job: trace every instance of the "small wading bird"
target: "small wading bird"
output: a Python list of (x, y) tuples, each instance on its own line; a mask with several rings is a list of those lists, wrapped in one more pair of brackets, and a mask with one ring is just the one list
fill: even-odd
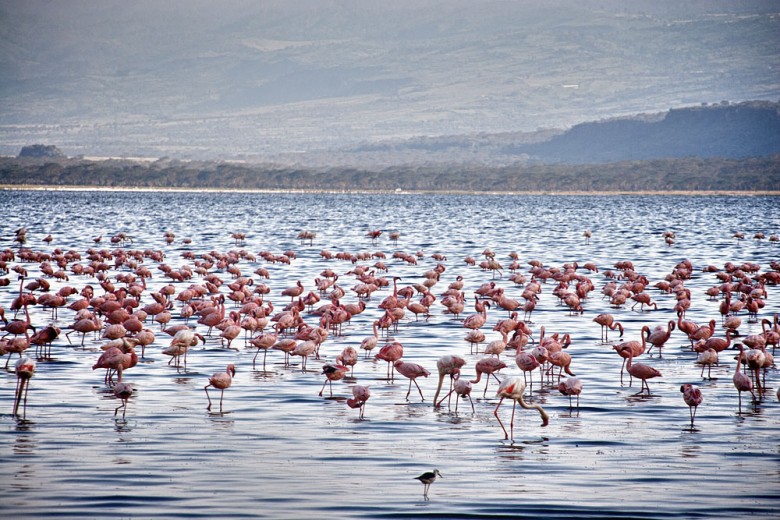
[(425, 500), (429, 500), (428, 493), (429, 489), (432, 483), (436, 480), (437, 476), (443, 478), (441, 474), (437, 468), (432, 471), (426, 472), (421, 475), (414, 478), (422, 482), (424, 486), (424, 491), (423, 495)]
[(208, 391), (209, 385), (221, 390), (220, 399), (220, 413), (222, 412), (223, 396), (225, 389), (231, 386), (233, 377), (235, 377), (236, 370), (234, 364), (228, 364), (225, 372), (219, 372), (212, 375), (209, 379), (209, 384), (204, 387), (207, 396), (208, 402), (207, 410), (210, 411), (212, 405)]
[[(507, 377), (501, 384), (496, 394), (500, 399), (494, 411), (494, 414), (502, 428), (505, 434), (505, 439), (510, 439), (514, 442), (513, 433), (513, 424), (516, 404), (519, 403), (524, 409), (537, 409), (543, 421), (542, 426), (547, 426), (549, 422), (549, 416), (541, 406), (537, 404), (530, 404), (526, 403), (523, 397), (526, 385), (517, 377)], [(498, 411), (502, 403), (505, 398), (512, 399), (513, 403), (512, 413), (510, 423), (510, 434), (508, 434), (498, 414)]]

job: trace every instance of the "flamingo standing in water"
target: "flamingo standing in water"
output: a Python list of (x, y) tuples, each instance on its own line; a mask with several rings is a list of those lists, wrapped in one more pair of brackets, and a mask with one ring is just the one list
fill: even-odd
[(671, 332), (675, 329), (675, 323), (673, 320), (669, 320), (666, 327), (662, 326), (657, 326), (653, 329), (643, 327), (642, 332), (647, 335), (646, 342), (650, 344), (647, 354), (649, 355), (653, 347), (657, 348), (660, 357), (662, 348), (671, 336)]
[[(475, 411), (473, 401), (470, 394), (473, 388), (472, 382), (464, 378), (456, 378), (452, 390), (442, 397), (441, 401), (434, 406), (440, 406), (442, 402), (450, 396), (454, 392), (459, 397), (467, 397), (471, 404), (473, 414)], [(458, 399), (456, 399), (455, 413), (457, 414), (458, 410)]]
[(627, 351), (628, 357), (626, 365), (626, 369), (632, 378), (635, 377), (640, 378), (642, 387), (639, 394), (643, 393), (646, 388), (647, 391), (647, 395), (650, 395), (649, 385), (646, 381), (649, 379), (662, 376), (661, 372), (651, 366), (641, 363), (632, 363), (634, 355), (632, 348), (630, 347), (625, 347), (624, 351)]
[(641, 342), (636, 340), (621, 343), (612, 347), (623, 359), (620, 376), (621, 378), (621, 386), (623, 383), (623, 375), (626, 363), (630, 352), (633, 357), (636, 357), (644, 353), (646, 348), (646, 337), (643, 332), (641, 335)]
[[(500, 399), (494, 411), (494, 414), (502, 428), (505, 434), (505, 439), (510, 439), (514, 442), (513, 431), (513, 427), (516, 404), (520, 404), (525, 409), (534, 409), (538, 410), (543, 421), (542, 426), (547, 426), (549, 422), (549, 416), (541, 406), (537, 404), (530, 404), (526, 403), (523, 397), (526, 384), (517, 377), (507, 377), (501, 384), (496, 394)], [(512, 413), (510, 423), (510, 433), (508, 434), (498, 414), (498, 411), (502, 403), (505, 398), (512, 399), (513, 403)]]
[(476, 364), (475, 368), (477, 375), (475, 380), (469, 381), (473, 384), (477, 384), (481, 380), (482, 374), (486, 374), (486, 385), (483, 394), (485, 398), (491, 374), (500, 384), (500, 381), (496, 375), (495, 372), (499, 371), (507, 366), (505, 363), (494, 357), (481, 358)]
[(409, 379), (409, 388), (405, 398), (408, 402), (412, 383), (414, 383), (420, 394), (422, 402), (424, 401), (424, 397), (418, 383), (416, 381), (416, 377), (428, 377), (431, 373), (419, 364), (404, 361), (400, 359), (394, 362), (394, 367), (400, 374)]
[(387, 379), (392, 382), (394, 379), (394, 363), (403, 356), (403, 345), (397, 342), (393, 342), (385, 345), (381, 348), (379, 352), (375, 355), (375, 359), (386, 361), (388, 364)]
[(330, 397), (332, 397), (332, 381), (342, 380), (349, 370), (346, 366), (332, 363), (326, 363), (322, 369), (322, 373), (327, 377), (318, 396), (323, 396), (324, 389), (326, 384), (330, 384)]
[(618, 329), (620, 332), (620, 337), (622, 337), (624, 332), (622, 324), (616, 321), (613, 315), (608, 313), (603, 313), (596, 316), (593, 320), (601, 326), (601, 338), (602, 342), (606, 342), (608, 339), (608, 331)]
[(580, 379), (575, 377), (571, 377), (561, 382), (559, 382), (558, 387), (559, 392), (564, 395), (569, 397), (570, 405), (570, 413), (572, 409), (572, 396), (576, 396), (577, 408), (579, 413), (579, 397), (582, 391), (583, 385)]
[(208, 403), (207, 410), (210, 411), (212, 404), (208, 391), (208, 387), (213, 386), (213, 387), (221, 390), (220, 399), (220, 413), (222, 413), (222, 409), (224, 390), (231, 386), (233, 377), (235, 377), (236, 370), (234, 364), (228, 364), (225, 372), (218, 372), (213, 374), (209, 379), (209, 383), (203, 388), (207, 395)]
[(680, 387), (680, 391), (683, 395), (683, 401), (689, 406), (689, 410), (691, 423), (691, 428), (693, 428), (697, 407), (702, 403), (703, 399), (702, 393), (698, 386), (690, 384), (684, 384)]
[(361, 342), (361, 347), (364, 351), (364, 357), (368, 358), (370, 351), (374, 349), (377, 345), (378, 341), (378, 329), (379, 321), (375, 320), (373, 323), (373, 335), (365, 337)]
[(347, 405), (351, 408), (359, 408), (360, 410), (359, 419), (363, 419), (364, 415), (365, 405), (371, 394), (370, 389), (368, 385), (354, 385), (352, 388), (353, 398), (347, 399)]
[(122, 419), (125, 419), (125, 417), (128, 399), (131, 397), (134, 390), (133, 386), (130, 384), (125, 382), (121, 382), (114, 386), (113, 392), (115, 396), (121, 400), (122, 404), (120, 406), (116, 407), (114, 415), (115, 417), (117, 414), (119, 409), (122, 408), (123, 412)]
[(453, 380), (458, 379), (460, 375), (460, 369), (465, 365), (466, 361), (461, 357), (454, 355), (443, 355), (437, 362), (437, 368), (439, 376), (439, 379), (434, 398), (434, 407), (440, 407), (443, 401), (437, 401), (442, 387), (445, 376), (450, 375), (450, 393), (446, 394), (449, 396), (452, 391)]
[(741, 414), (741, 392), (749, 392), (752, 396), (754, 403), (757, 399), (753, 390), (753, 384), (750, 378), (741, 371), (741, 367), (744, 350), (741, 344), (739, 344), (739, 353), (737, 357), (737, 365), (736, 365), (733, 377), (733, 383), (738, 392), (739, 400), (739, 414)]
[(23, 408), (23, 417), (26, 417), (26, 407), (27, 395), (29, 387), (29, 381), (32, 377), (36, 368), (36, 361), (24, 356), (18, 360), (15, 365), (15, 371), (17, 376), (17, 380), (15, 394), (15, 398), (13, 408), (13, 416), (18, 416), (18, 408), (23, 396), (24, 403)]

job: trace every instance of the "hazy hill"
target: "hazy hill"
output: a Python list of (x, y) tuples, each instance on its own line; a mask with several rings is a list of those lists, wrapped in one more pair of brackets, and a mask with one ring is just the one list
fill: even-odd
[(309, 163), (357, 146), (416, 137), (475, 136), (474, 153), (479, 155), (479, 134), (512, 134), (552, 128), (565, 129), (583, 122), (725, 100), (780, 99), (780, 61), (778, 1), (768, 0), (742, 1), (508, 0), (260, 0), (137, 0), (130, 2), (114, 0), (0, 0), (0, 154), (15, 155), (22, 146), (33, 143), (54, 143), (68, 155), (171, 157), (197, 159), (239, 158)]
[(780, 106), (776, 103), (743, 103), (735, 105), (723, 105), (670, 110), (659, 119), (651, 121), (635, 118), (579, 124), (562, 134), (543, 142), (512, 147), (510, 152), (528, 154), (535, 160), (546, 163), (561, 162), (578, 164), (666, 158), (691, 157), (709, 158), (713, 157), (734, 158), (765, 156), (780, 153)]

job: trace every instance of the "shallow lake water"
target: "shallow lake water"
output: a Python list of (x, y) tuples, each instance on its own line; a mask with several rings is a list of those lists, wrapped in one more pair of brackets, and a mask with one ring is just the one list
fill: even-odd
[[(161, 251), (172, 268), (195, 264), (182, 255), (242, 250), (256, 256), (234, 264), (257, 285), (267, 283), (276, 313), (291, 300), (281, 292), (300, 280), (308, 294), (323, 270), (332, 268), (346, 293), (341, 303), (357, 303), (355, 267), (374, 265), (378, 258), (353, 262), (322, 257), (320, 251), (385, 253), (386, 277), (399, 276), (398, 288), (424, 282), (423, 274), (441, 263), (447, 268), (431, 291), (437, 297), (427, 321), (408, 312), (390, 337), (404, 345), (404, 359), (429, 369), (431, 376), (418, 379), (424, 400), (402, 375), (388, 382), (386, 363), (372, 359), (386, 339), (343, 380), (332, 383), (333, 397), (318, 395), (325, 379), (320, 370), (347, 346), (358, 348), (384, 311), (377, 306), (393, 287), (374, 292), (363, 313), (355, 315), (339, 336), (331, 334), (303, 371), (298, 356), (286, 367), (282, 351), (269, 350), (265, 369), (241, 334), (227, 350), (216, 332), (189, 351), (186, 370), (173, 368), (162, 351), (171, 341), (156, 322), (145, 323), (156, 334), (141, 360), (122, 377), (136, 388), (122, 419), (119, 401), (103, 380), (104, 370), (91, 370), (106, 341), (88, 335), (82, 349), (78, 333), (65, 338), (76, 312), (62, 307), (55, 322), (62, 330), (46, 359), (39, 359), (23, 417), (13, 417), (16, 353), (0, 376), (0, 474), (4, 490), (0, 511), (6, 518), (389, 518), (393, 517), (526, 518), (550, 517), (691, 518), (774, 516), (780, 511), (780, 411), (777, 368), (766, 371), (766, 393), (754, 407), (743, 393), (741, 411), (732, 378), (737, 350), (723, 351), (710, 379), (703, 379), (686, 335), (676, 328), (661, 353), (637, 358), (663, 373), (649, 382), (651, 395), (638, 395), (639, 382), (620, 381), (622, 358), (610, 347), (620, 341), (639, 340), (641, 328), (676, 320), (674, 296), (653, 287), (686, 258), (693, 264), (692, 277), (684, 282), (693, 302), (684, 319), (703, 324), (716, 319), (716, 336), (724, 336), (717, 300), (709, 300), (704, 290), (721, 282), (703, 266), (756, 262), (764, 274), (780, 256), (780, 245), (751, 237), (780, 233), (777, 197), (681, 196), (515, 196), (46, 191), (0, 191), (0, 249), (20, 250), (14, 232), (21, 227), (28, 229), (25, 247), (44, 252), (76, 250), (86, 266), (89, 249)], [(520, 302), (523, 287), (509, 280), (510, 252), (516, 252), (528, 281), (531, 259), (554, 269), (575, 261), (596, 287), (583, 302), (584, 312), (573, 314), (551, 293), (557, 282), (545, 282), (529, 324), (537, 340), (543, 325), (547, 333), (570, 334), (571, 369), (584, 384), (578, 411), (556, 390), (557, 377), (541, 384), (538, 370), (525, 398), (544, 407), (551, 419), (545, 428), (535, 410), (516, 409), (513, 440), (506, 440), (495, 415), (497, 382), (492, 380), (483, 399), (484, 379), (473, 387), (474, 413), (466, 399), (434, 409), (438, 358), (449, 353), (464, 357), (463, 377), (475, 378), (474, 363), (485, 355), (471, 351), (462, 322), (443, 312), (440, 295), (461, 275), (468, 300), (464, 315), (474, 314), (474, 290), (491, 280)], [(658, 309), (614, 308), (600, 293), (616, 263), (627, 260), (651, 282), (647, 289)], [(761, 319), (780, 313), (780, 288), (767, 284), (765, 304), (755, 323), (742, 311), (738, 339), (761, 331)], [(208, 412), (205, 389), (209, 376), (234, 363), (237, 372), (219, 413), (217, 389), (209, 389), (216, 405)], [(172, 282), (177, 294), (203, 278), (175, 281), (165, 277), (155, 260), (142, 261), (152, 272), (140, 305), (152, 303), (151, 293)], [(698, 384), (704, 396), (693, 427), (679, 388), (684, 383)], [(354, 384), (371, 385), (364, 419), (345, 403)], [(53, 292), (65, 285), (104, 292), (95, 278), (71, 273), (68, 281), (48, 278)], [(615, 330), (604, 343), (594, 316), (609, 311), (625, 326), (622, 339)], [(20, 287), (16, 271), (9, 271), (9, 286), (0, 287), (0, 303), (11, 320), (10, 306)], [(466, 256), (481, 262), (488, 247), (504, 268), (502, 276), (466, 264)], [(495, 305), (487, 311), (486, 340), (501, 339), (492, 326), (509, 314)], [(28, 271), (24, 284), (42, 276), (39, 263), (17, 258), (6, 263)], [(38, 305), (30, 307), (30, 322), (40, 329), (53, 321), (49, 310)], [(416, 476), (436, 468), (441, 472), (426, 500)], [(267, 262), (257, 253), (295, 251), (290, 264)], [(509, 349), (499, 377), (522, 375)], [(108, 277), (119, 288), (116, 275), (132, 272), (109, 261)], [(219, 292), (227, 295), (231, 274), (215, 266), (210, 270), (225, 281)], [(498, 412), (508, 428), (512, 405), (506, 399)], [(419, 256), (415, 265), (392, 256), (397, 250)], [(317, 233), (311, 244), (296, 239), (304, 229)], [(118, 232), (131, 237), (133, 243), (111, 244)], [(319, 318), (304, 310), (302, 319), (316, 327)], [(169, 326), (182, 323), (178, 301)], [(230, 236), (237, 231), (247, 235), (240, 245)], [(581, 268), (587, 261), (597, 264), (599, 273)], [(268, 280), (254, 273), (260, 266), (270, 271)], [(374, 243), (367, 235), (370, 230), (383, 230)], [(676, 233), (673, 245), (664, 241), (667, 230)], [(166, 244), (165, 232), (175, 233), (174, 243)]]

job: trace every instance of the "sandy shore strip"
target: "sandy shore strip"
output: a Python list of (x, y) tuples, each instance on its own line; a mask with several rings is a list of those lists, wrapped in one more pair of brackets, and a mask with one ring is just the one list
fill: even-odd
[(727, 190), (723, 191), (713, 190), (702, 191), (688, 190), (662, 191), (643, 190), (639, 191), (484, 191), (462, 190), (407, 190), (403, 189), (387, 190), (361, 190), (295, 189), (253, 189), (221, 188), (118, 186), (114, 187), (98, 186), (54, 185), (22, 185), (0, 184), (0, 190), (11, 191), (70, 191), (93, 192), (145, 192), (220, 193), (273, 193), (296, 194), (346, 194), (429, 195), (433, 194), (454, 195), (505, 195), (518, 196), (522, 195), (535, 196), (780, 196), (780, 191), (743, 191)]

